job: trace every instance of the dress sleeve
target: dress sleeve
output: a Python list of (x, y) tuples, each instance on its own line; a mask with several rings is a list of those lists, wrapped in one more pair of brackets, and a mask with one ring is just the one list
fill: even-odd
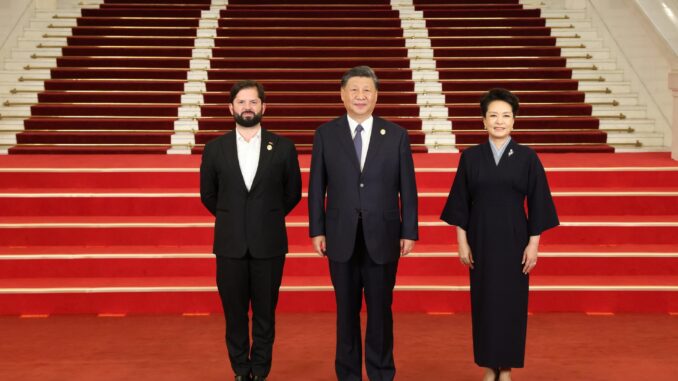
[(462, 151), (455, 178), (440, 218), (449, 224), (457, 226), (467, 231), (470, 212), (470, 206), (471, 198), (469, 192), (468, 180), (465, 155)]
[(559, 225), (559, 221), (552, 198), (545, 171), (536, 153), (534, 151), (530, 161), (528, 179), (528, 192), (527, 196), (528, 216), (528, 230), (530, 236), (540, 235), (544, 231)]

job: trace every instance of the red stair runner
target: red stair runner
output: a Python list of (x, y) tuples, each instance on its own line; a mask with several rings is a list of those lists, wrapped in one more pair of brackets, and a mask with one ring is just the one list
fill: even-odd
[[(343, 112), (337, 91), (339, 77), (349, 67), (362, 64), (372, 65), (382, 80), (378, 113), (410, 129), (414, 152), (426, 152), (410, 64), (399, 13), (387, 0), (338, 2), (276, 1), (257, 2), (246, 0), (229, 3), (220, 11), (204, 99), (192, 153), (200, 154), (203, 144), (233, 125), (227, 107), (227, 92), (235, 80), (259, 79), (266, 87), (270, 97), (264, 126), (294, 139), (300, 152), (309, 152), (312, 132), (321, 123)], [(168, 150), (185, 84), (202, 11), (210, 9), (211, 1), (104, 1), (98, 8), (84, 8), (51, 75), (25, 123), (25, 131), (16, 135), (19, 145), (10, 149), (10, 153), (154, 153)], [(515, 138), (544, 152), (611, 152), (605, 137), (577, 85), (539, 9), (526, 9), (516, 0), (479, 2), (471, 1), (416, 1), (415, 8), (423, 12), (458, 149), (483, 141), (482, 126), (476, 112), (479, 95), (493, 87), (505, 87), (518, 93), (522, 103)]]
[[(53, 313), (155, 313), (197, 311), (220, 311), (214, 284), (214, 258), (210, 255), (213, 219), (203, 209), (198, 198), (198, 156), (149, 156), (39, 156), (0, 156), (0, 209), (4, 210), (0, 225), (0, 314)], [(542, 236), (540, 265), (532, 276), (531, 311), (678, 312), (678, 251), (678, 166), (664, 154), (541, 154), (563, 225)], [(437, 219), (451, 184), (459, 155), (415, 154), (415, 164), (420, 197), (420, 238), (413, 255), (401, 261), (394, 305), (397, 311), (468, 311), (467, 271), (457, 262), (454, 230)], [(305, 199), (288, 219), (290, 246), (280, 302), (280, 311), (329, 311), (334, 307), (326, 260), (313, 255), (309, 245)], [(308, 179), (308, 155), (300, 156), (305, 190)]]

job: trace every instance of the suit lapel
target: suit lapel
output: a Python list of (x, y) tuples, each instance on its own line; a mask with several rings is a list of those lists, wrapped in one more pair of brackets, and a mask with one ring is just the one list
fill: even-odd
[(277, 136), (270, 133), (266, 130), (262, 128), (261, 133), (261, 142), (259, 160), (256, 173), (251, 187), (250, 191), (254, 190), (256, 186), (260, 183), (265, 174), (269, 164), (272, 157), (276, 151), (277, 147)]
[[(374, 116), (373, 121), (372, 130), (370, 136), (370, 140), (364, 165), (363, 170), (364, 173), (370, 166), (370, 163), (375, 161), (378, 155), (383, 142), (387, 138), (388, 132), (385, 125), (380, 118)], [(383, 129), (384, 134), (380, 133)]]
[(357, 157), (354, 145), (348, 120), (346, 115), (345, 115), (339, 119), (336, 134), (338, 136), (338, 140), (339, 144), (343, 147), (351, 158), (351, 160), (359, 172), (360, 170), (360, 164)]
[(234, 130), (229, 132), (224, 135), (223, 144), (223, 150), (225, 157), (226, 161), (230, 168), (230, 172), (235, 174), (234, 177), (239, 184), (246, 193), (247, 190), (241, 170), (239, 164), (237, 149), (236, 136), (237, 132)]

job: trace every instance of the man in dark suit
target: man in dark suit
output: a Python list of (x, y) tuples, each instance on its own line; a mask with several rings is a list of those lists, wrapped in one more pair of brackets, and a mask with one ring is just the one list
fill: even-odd
[(392, 299), (399, 256), (409, 254), (418, 238), (417, 195), (413, 162), (407, 130), (372, 114), (377, 101), (378, 79), (370, 67), (360, 66), (346, 71), (341, 82), (341, 95), (347, 114), (320, 126), (315, 134), (312, 154), (309, 193), (310, 234), (315, 251), (329, 258), (330, 273), (335, 292), (337, 307), (337, 336), (335, 370), (339, 380), (362, 380), (362, 366), (360, 313), (364, 291), (368, 317), (365, 344), (365, 360), (369, 380), (390, 380), (394, 379)]
[[(241, 81), (232, 86), (230, 109), (236, 123), (235, 129), (205, 145), (200, 171), (201, 200), (207, 209), (216, 216), (213, 249), (217, 259), (217, 284), (226, 320), (226, 344), (236, 381), (252, 380), (265, 380), (270, 370), (275, 329), (275, 312), (285, 256), (288, 250), (285, 217), (301, 199), (301, 178), (296, 149), (292, 141), (269, 132), (261, 127), (260, 122), (265, 110), (265, 96), (263, 87), (255, 81)], [(250, 348), (248, 313), (251, 302), (252, 309), (252, 344)]]

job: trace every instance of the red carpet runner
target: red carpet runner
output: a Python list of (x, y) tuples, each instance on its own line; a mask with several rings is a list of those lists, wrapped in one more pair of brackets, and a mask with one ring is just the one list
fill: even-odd
[[(270, 95), (265, 127), (292, 138), (301, 152), (309, 152), (313, 131), (321, 123), (344, 112), (338, 96), (338, 80), (346, 68), (364, 63), (375, 68), (382, 81), (376, 113), (409, 129), (414, 152), (427, 152), (421, 114), (400, 13), (386, 0), (328, 2), (234, 0), (219, 13), (209, 69), (192, 152), (200, 154), (203, 144), (231, 127), (227, 91), (236, 79), (257, 79), (264, 83)], [(84, 8), (45, 86), (24, 125), (26, 131), (17, 135), (17, 144), (9, 153), (164, 153), (169, 149), (191, 65), (196, 39), (200, 34), (202, 11), (210, 10), (210, 0), (160, 0), (147, 3), (118, 0), (106, 0), (97, 8)], [(485, 139), (476, 104), (481, 93), (498, 85), (516, 91), (523, 103), (514, 138), (544, 152), (612, 152), (604, 134), (571, 73), (539, 9), (526, 9), (516, 0), (479, 2), (415, 0), (415, 9), (422, 11), (457, 145), (461, 149)]]
[[(8, 156), (0, 157), (0, 309), (0, 314), (81, 313), (151, 313), (220, 311), (214, 283), (214, 261), (211, 252), (213, 218), (205, 212), (198, 197), (198, 156), (175, 155), (61, 156)], [(562, 225), (543, 236), (540, 262), (531, 279), (530, 311), (556, 311), (615, 312), (678, 312), (678, 165), (663, 154), (542, 154)], [(400, 262), (394, 307), (397, 311), (456, 312), (469, 310), (468, 281), (464, 268), (457, 262), (454, 230), (437, 219), (453, 177), (459, 155), (416, 154), (415, 161), (420, 198), (420, 238), (413, 254)], [(279, 311), (329, 311), (335, 305), (325, 259), (312, 255), (308, 236), (305, 198), (287, 221), (291, 246), (285, 270)], [(306, 190), (309, 157), (302, 154), (303, 179)]]

